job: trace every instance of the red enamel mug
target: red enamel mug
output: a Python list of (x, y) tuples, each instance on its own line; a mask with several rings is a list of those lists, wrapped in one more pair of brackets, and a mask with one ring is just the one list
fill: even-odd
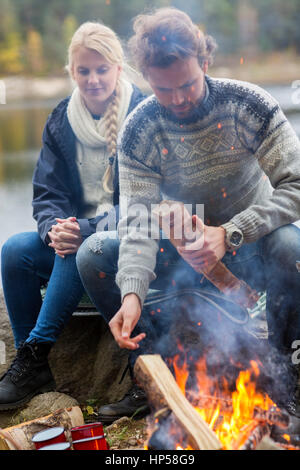
[(108, 450), (109, 448), (104, 435), (103, 426), (101, 422), (97, 422), (71, 428), (73, 450)]
[(50, 445), (45, 446), (38, 449), (40, 451), (48, 451), (55, 450), (53, 451), (62, 450), (71, 450), (71, 446), (70, 443), (66, 442), (59, 442), (61, 443), (57, 443)]
[(102, 436), (99, 436), (82, 439), (75, 441), (72, 442), (73, 448), (75, 450), (109, 450), (109, 448), (105, 438), (103, 434)]
[(58, 443), (64, 443), (66, 442), (66, 438), (63, 427), (52, 427), (54, 428), (49, 428), (39, 432), (32, 437), (32, 441), (34, 444), (37, 450), (42, 447)]

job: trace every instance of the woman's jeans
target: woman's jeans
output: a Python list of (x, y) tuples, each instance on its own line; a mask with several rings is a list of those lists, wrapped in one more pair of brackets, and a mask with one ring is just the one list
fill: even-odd
[[(76, 254), (68, 255), (62, 258), (55, 254), (54, 250), (44, 244), (36, 232), (27, 232), (12, 236), (3, 246), (1, 254), (1, 266), (4, 295), (15, 341), (16, 348), (18, 348), (21, 342), (29, 341), (35, 338), (39, 342), (55, 342), (64, 326), (76, 308), (83, 294), (84, 290), (76, 266)], [(44, 300), (42, 300), (40, 288), (48, 282), (48, 286)]]
[[(269, 338), (270, 343), (278, 350), (290, 350), (294, 340), (300, 340), (300, 275), (295, 264), (300, 258), (300, 229), (293, 225), (286, 225), (263, 237), (255, 243), (243, 245), (236, 254), (226, 253), (222, 261), (235, 276), (245, 281), (258, 292), (267, 291), (267, 304), (266, 308)], [(108, 323), (120, 307), (121, 303), (120, 291), (115, 281), (118, 265), (119, 241), (115, 232), (104, 232), (90, 236), (82, 245), (77, 254), (77, 267), (83, 283), (90, 297)], [(162, 239), (159, 247), (155, 272), (157, 278), (149, 284), (151, 289), (166, 290), (172, 290), (194, 287), (198, 289), (210, 289), (216, 292), (216, 288), (207, 280), (193, 270), (179, 255), (177, 251), (168, 240)], [(150, 324), (143, 309), (143, 313), (135, 331), (145, 331)]]

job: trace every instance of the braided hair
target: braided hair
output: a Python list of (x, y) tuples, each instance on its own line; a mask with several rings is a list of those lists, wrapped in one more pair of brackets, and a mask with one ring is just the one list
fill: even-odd
[(113, 187), (113, 170), (112, 170), (115, 157), (117, 150), (117, 129), (118, 111), (121, 99), (120, 81), (118, 79), (113, 97), (107, 108), (105, 113), (103, 117), (105, 124), (105, 135), (106, 141), (110, 156), (109, 159), (109, 164), (107, 168), (103, 177), (103, 187), (106, 192), (113, 192), (111, 188)]
[[(102, 55), (109, 63), (123, 66), (124, 62), (124, 52), (120, 41), (115, 32), (108, 27), (98, 22), (85, 22), (75, 31), (70, 44), (68, 52), (68, 63), (66, 67), (71, 77), (73, 76), (74, 58), (74, 53), (82, 46), (95, 51)], [(121, 95), (120, 78), (119, 76), (115, 90), (109, 102), (103, 117), (105, 128), (105, 137), (107, 146), (109, 153), (108, 165), (102, 180), (104, 190), (109, 193), (113, 193), (113, 164), (115, 159), (117, 146), (117, 124), (118, 112), (121, 100)]]

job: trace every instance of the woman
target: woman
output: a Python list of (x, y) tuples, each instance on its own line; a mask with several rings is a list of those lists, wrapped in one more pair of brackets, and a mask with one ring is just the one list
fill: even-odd
[[(74, 34), (69, 49), (68, 70), (76, 85), (71, 97), (64, 100), (56, 107), (48, 119), (43, 135), (43, 145), (33, 178), (33, 213), (38, 225), (38, 232), (16, 234), (7, 241), (2, 250), (2, 274), (4, 294), (18, 354), (9, 369), (0, 381), (0, 410), (13, 409), (27, 402), (37, 393), (50, 390), (55, 386), (52, 374), (46, 357), (62, 329), (76, 308), (84, 291), (76, 266), (76, 253), (83, 240), (96, 231), (98, 223), (104, 229), (110, 213), (117, 206), (119, 193), (116, 154), (117, 133), (127, 115), (144, 97), (139, 90), (122, 77), (123, 51), (119, 39), (111, 29), (101, 24), (88, 22), (83, 24)], [(39, 287), (49, 281), (45, 298), (43, 303)]]

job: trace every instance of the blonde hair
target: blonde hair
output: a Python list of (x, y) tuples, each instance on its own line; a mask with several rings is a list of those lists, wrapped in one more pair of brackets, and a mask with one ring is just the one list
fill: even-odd
[[(120, 41), (115, 32), (108, 27), (98, 22), (86, 22), (81, 25), (74, 34), (71, 41), (68, 52), (68, 63), (66, 68), (73, 79), (74, 60), (74, 53), (81, 47), (85, 47), (94, 50), (100, 54), (112, 65), (117, 64), (123, 67), (124, 61), (124, 52)], [(112, 98), (109, 102), (103, 117), (105, 128), (105, 136), (108, 150), (110, 155), (109, 162), (102, 180), (105, 192), (113, 193), (113, 160), (116, 156), (117, 144), (117, 126), (118, 112), (121, 98), (120, 75), (119, 77)]]

